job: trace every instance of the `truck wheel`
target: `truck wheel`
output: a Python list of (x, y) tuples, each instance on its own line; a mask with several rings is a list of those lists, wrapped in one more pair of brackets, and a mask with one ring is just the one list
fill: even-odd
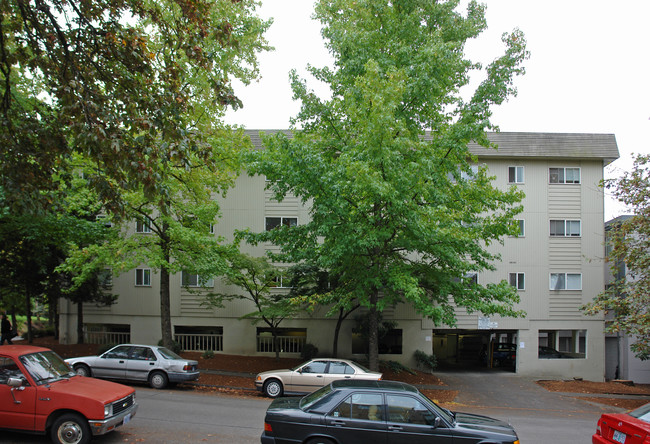
[(74, 369), (77, 375), (79, 375), (87, 377), (91, 377), (92, 375), (91, 370), (87, 365), (83, 364), (78, 364), (74, 366)]
[(90, 442), (91, 438), (91, 431), (87, 420), (80, 415), (75, 413), (67, 413), (57, 418), (52, 425), (50, 435), (52, 442), (59, 444), (86, 444)]
[(274, 398), (281, 396), (283, 392), (283, 388), (282, 384), (279, 380), (275, 379), (270, 379), (264, 383), (263, 390), (267, 397)]
[(160, 371), (156, 371), (151, 374), (149, 378), (149, 383), (152, 388), (158, 389), (162, 389), (166, 387), (168, 383), (168, 378), (166, 374)]

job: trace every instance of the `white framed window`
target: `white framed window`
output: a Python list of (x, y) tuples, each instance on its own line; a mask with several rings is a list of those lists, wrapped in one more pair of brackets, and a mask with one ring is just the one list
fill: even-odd
[(297, 217), (265, 217), (265, 230), (270, 231), (278, 227), (282, 226), (293, 227), (298, 225)]
[(582, 273), (550, 273), (550, 290), (582, 290)]
[(519, 184), (524, 183), (524, 166), (509, 166), (508, 169), (508, 183), (513, 184)]
[(515, 222), (515, 224), (517, 224), (519, 229), (518, 234), (515, 236), (513, 237), (524, 237), (525, 235), (525, 221), (522, 219), (516, 219)]
[(581, 237), (581, 220), (550, 220), (550, 236), (557, 237)]
[(182, 271), (181, 277), (182, 287), (214, 287), (214, 279), (209, 278), (205, 278), (197, 274), (192, 273), (184, 271)]
[(148, 217), (144, 219), (136, 221), (136, 233), (151, 233), (151, 221)]
[(523, 273), (509, 273), (509, 284), (518, 290), (525, 290), (525, 274)]
[(147, 268), (137, 268), (135, 271), (135, 286), (151, 286), (151, 270)]
[(290, 278), (286, 276), (281, 275), (275, 277), (273, 282), (270, 286), (274, 288), (292, 288), (290, 283), (291, 279)]
[(113, 225), (110, 219), (105, 215), (101, 214), (102, 215), (96, 215), (95, 220), (101, 223), (106, 227), (109, 228)]
[(554, 184), (581, 184), (581, 175), (580, 168), (576, 167), (566, 168), (557, 167), (559, 168), (549, 168), (549, 183)]
[(461, 177), (462, 179), (467, 181), (471, 181), (475, 180), (476, 176), (478, 176), (479, 169), (479, 165), (470, 165), (469, 167), (470, 171), (469, 173), (464, 171), (461, 171)]

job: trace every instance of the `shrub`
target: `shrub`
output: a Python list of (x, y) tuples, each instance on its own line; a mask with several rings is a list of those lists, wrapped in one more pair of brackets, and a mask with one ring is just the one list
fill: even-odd
[(119, 344), (112, 343), (110, 344), (104, 344), (98, 347), (97, 354), (100, 355), (104, 353)]
[(416, 350), (414, 353), (414, 357), (416, 361), (418, 368), (422, 367), (430, 372), (430, 373), (437, 368), (437, 359), (434, 353), (429, 355), (424, 352), (420, 350)]
[(314, 345), (310, 343), (307, 343), (303, 345), (301, 352), (301, 358), (305, 360), (309, 360), (317, 356), (318, 352), (318, 348)]
[[(183, 350), (180, 344), (181, 343), (175, 342), (177, 341), (172, 341), (171, 351), (172, 351), (177, 354), (180, 354)], [(163, 346), (163, 342), (162, 339), (158, 341), (158, 346)]]
[(202, 358), (205, 359), (210, 359), (214, 358), (215, 354), (214, 351), (210, 350), (207, 350), (202, 354)]
[(380, 366), (388, 368), (388, 369), (397, 374), (402, 373), (400, 372), (405, 371), (411, 374), (415, 374), (415, 372), (401, 363), (396, 361), (391, 360), (389, 361), (382, 361), (380, 362)]

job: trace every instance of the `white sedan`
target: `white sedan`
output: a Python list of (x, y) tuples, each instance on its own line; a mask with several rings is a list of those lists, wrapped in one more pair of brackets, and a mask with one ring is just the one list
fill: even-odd
[(164, 347), (158, 346), (131, 344), (122, 344), (114, 347), (99, 356), (91, 356), (72, 358), (64, 360), (80, 375), (108, 379), (139, 381), (148, 383), (152, 388), (161, 389), (166, 387), (168, 383), (177, 383), (197, 380), (199, 376), (198, 361), (184, 359), (175, 353)]
[(353, 361), (333, 358), (317, 358), (302, 364), (292, 369), (286, 369), (263, 372), (257, 375), (255, 381), (257, 390), (263, 392), (267, 397), (275, 398), (285, 393), (300, 394), (309, 393), (334, 381), (339, 379), (362, 380), (381, 380), (382, 373), (371, 371)]

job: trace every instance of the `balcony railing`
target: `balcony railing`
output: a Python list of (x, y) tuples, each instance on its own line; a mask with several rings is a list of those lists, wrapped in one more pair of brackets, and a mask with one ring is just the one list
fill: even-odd
[(201, 352), (208, 351), (223, 351), (223, 334), (174, 334), (175, 340), (180, 346), (183, 351), (197, 351)]
[[(306, 341), (306, 337), (302, 336), (278, 336), (277, 338), (280, 352), (285, 353), (300, 353)], [(269, 336), (257, 336), (257, 352), (274, 352), (273, 343), (273, 337)]]

